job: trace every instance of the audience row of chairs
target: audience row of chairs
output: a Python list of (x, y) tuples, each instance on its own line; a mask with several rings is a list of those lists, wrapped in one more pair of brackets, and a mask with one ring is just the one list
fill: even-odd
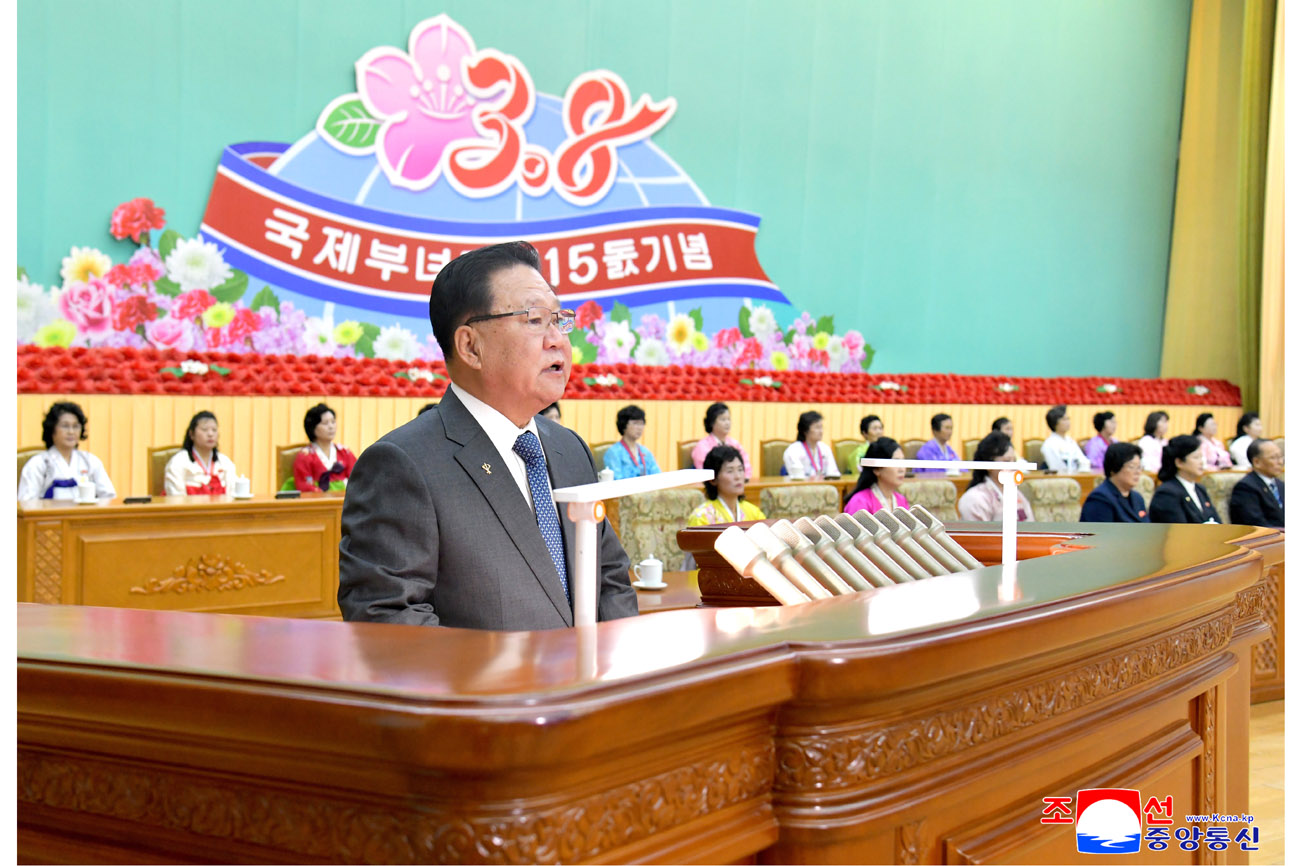
[[(147, 466), (148, 490), (150, 495), (159, 496), (164, 495), (164, 480), (167, 463), (183, 447), (179, 444), (147, 448)], [(281, 489), (286, 481), (292, 479), (294, 462), (300, 450), (310, 447), (307, 442), (292, 445), (275, 447), (275, 464), (277, 468), (276, 489)], [(30, 447), (17, 450), (17, 475), (21, 477), (23, 467), (34, 456), (45, 452), (45, 447)]]
[[(623, 497), (618, 500), (617, 512), (619, 536), (631, 562), (638, 562), (652, 555), (664, 560), (666, 569), (680, 568), (684, 557), (677, 543), (677, 532), (685, 527), (687, 516), (704, 501), (703, 493), (697, 489), (679, 488)], [(837, 515), (842, 509), (841, 494), (834, 485), (811, 483), (765, 488), (759, 492), (758, 504), (768, 519), (795, 519), (802, 516)], [(1082, 487), (1076, 478), (1058, 476), (1027, 477), (1020, 487), (1032, 507), (1036, 520), (1043, 522), (1078, 522), (1082, 506)], [(959, 520), (956, 508), (958, 495), (956, 485), (946, 478), (928, 478), (904, 481), (900, 491), (911, 504), (920, 504), (944, 522)], [(1229, 501), (1233, 487), (1247, 473), (1229, 470), (1206, 474), (1201, 480), (1219, 513), (1227, 520)], [(1136, 488), (1149, 503), (1156, 486), (1154, 479), (1144, 473)]]

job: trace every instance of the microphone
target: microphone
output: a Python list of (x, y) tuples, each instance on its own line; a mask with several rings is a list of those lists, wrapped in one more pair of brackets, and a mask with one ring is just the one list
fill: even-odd
[(932, 538), (968, 569), (972, 569), (982, 567), (982, 563), (967, 551), (948, 534), (944, 524), (921, 505), (913, 505), (910, 512), (921, 524), (928, 527)]
[(835, 595), (846, 595), (856, 591), (818, 556), (812, 543), (786, 519), (781, 519), (774, 522), (770, 527), (774, 535), (789, 546), (796, 561)]
[(792, 554), (790, 547), (780, 540), (765, 523), (757, 523), (746, 529), (746, 534), (764, 553), (772, 564), (797, 588), (811, 599), (830, 598), (832, 594), (799, 564)]
[(932, 575), (918, 564), (894, 542), (891, 531), (864, 508), (851, 516), (872, 535), (875, 545), (891, 557), (914, 580), (924, 580)]
[(912, 582), (914, 578), (889, 555), (876, 545), (873, 535), (852, 517), (846, 514), (839, 514), (834, 519), (841, 530), (851, 538), (855, 546), (874, 564), (892, 580), (896, 583)]
[(840, 555), (831, 539), (809, 518), (805, 516), (797, 519), (792, 525), (813, 545), (815, 553), (842, 578), (849, 586), (858, 591), (864, 591), (871, 588), (871, 584)]
[(968, 570), (931, 537), (929, 527), (922, 524), (909, 511), (897, 506), (891, 513), (896, 520), (909, 532), (911, 538), (942, 567), (946, 573), (954, 573)]
[(715, 550), (725, 559), (744, 577), (752, 579), (758, 583), (783, 605), (796, 605), (810, 600), (806, 595), (794, 586), (770, 563), (765, 555), (749, 538), (739, 526), (733, 525), (721, 532), (715, 541)]
[(863, 575), (874, 586), (881, 587), (893, 585), (894, 581), (872, 563), (855, 547), (852, 537), (843, 532), (831, 517), (822, 514), (814, 522), (833, 543), (837, 552), (852, 566)]
[(940, 576), (950, 573), (931, 557), (912, 537), (908, 529), (887, 509), (882, 509), (874, 515), (878, 522), (882, 524), (891, 534), (895, 542), (910, 556), (933, 576)]

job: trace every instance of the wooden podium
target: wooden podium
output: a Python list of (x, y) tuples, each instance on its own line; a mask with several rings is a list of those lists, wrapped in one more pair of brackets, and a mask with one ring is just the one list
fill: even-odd
[[(576, 630), (504, 633), (154, 610), (23, 604), (18, 609), (18, 857), (25, 862), (762, 862), (785, 863), (1093, 862), (1075, 851), (1074, 827), (1040, 824), (1044, 798), (1107, 785), (1173, 799), (1175, 815), (1246, 811), (1251, 648), (1269, 633), (1261, 615), (1265, 570), (1282, 562), (1282, 534), (1244, 526), (1052, 525), (1050, 548), (1068, 540), (1070, 552), (1021, 560), (1012, 581), (997, 567), (788, 608), (748, 606), (669, 611)], [(952, 535), (975, 550), (982, 534), (956, 526)], [(1189, 862), (1196, 856), (1173, 847), (1158, 862)], [(1214, 858), (1246, 863), (1236, 846)], [(1041, 527), (1021, 531), (1028, 551)]]

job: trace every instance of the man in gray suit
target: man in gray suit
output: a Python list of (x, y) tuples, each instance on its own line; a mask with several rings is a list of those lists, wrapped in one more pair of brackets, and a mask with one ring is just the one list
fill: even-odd
[[(435, 278), (430, 299), (431, 328), (444, 353), (452, 384), (438, 406), (381, 438), (362, 453), (352, 473), (343, 505), (339, 600), (344, 619), (504, 630), (534, 630), (572, 626), (574, 525), (551, 498), (552, 489), (596, 481), (596, 469), (591, 451), (576, 433), (536, 414), (562, 396), (571, 370), (572, 311), (564, 310), (540, 273), (537, 251), (528, 243), (516, 242), (475, 249), (451, 261)], [(604, 620), (637, 615), (636, 595), (628, 580), (628, 558), (607, 520), (599, 526), (598, 618)]]

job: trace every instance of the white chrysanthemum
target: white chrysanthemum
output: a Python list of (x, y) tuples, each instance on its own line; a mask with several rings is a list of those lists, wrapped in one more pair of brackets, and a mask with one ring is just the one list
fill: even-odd
[(628, 322), (618, 321), (608, 321), (604, 326), (602, 342), (607, 353), (612, 361), (624, 361), (631, 357), (637, 339)]
[(849, 359), (849, 352), (844, 346), (842, 337), (837, 335), (829, 338), (826, 348), (829, 362), (828, 366), (831, 371), (839, 371)]
[(25, 276), (19, 280), (17, 287), (17, 305), (16, 336), (18, 343), (30, 343), (41, 328), (55, 321), (59, 316), (56, 299), (41, 286), (37, 284), (31, 284)]
[(198, 239), (184, 239), (179, 241), (166, 258), (165, 265), (168, 277), (179, 285), (183, 292), (198, 289), (209, 290), (222, 284), (233, 275), (233, 271), (225, 261), (216, 244)]
[(672, 317), (666, 329), (667, 345), (674, 353), (681, 354), (693, 350), (693, 339), (696, 332), (695, 323), (690, 316), (683, 314), (677, 314)]
[(310, 355), (327, 356), (333, 356), (337, 346), (333, 338), (333, 323), (319, 317), (308, 317), (304, 325), (303, 334), (305, 353)]
[(749, 320), (749, 328), (756, 337), (765, 338), (777, 332), (779, 328), (774, 314), (768, 306), (760, 306), (752, 307)]
[(633, 355), (635, 362), (640, 365), (649, 366), (655, 366), (666, 365), (669, 361), (669, 355), (663, 342), (657, 339), (643, 339), (638, 346)]
[(414, 359), (418, 356), (420, 348), (419, 340), (415, 334), (399, 325), (395, 324), (391, 326), (381, 328), (380, 333), (374, 342), (374, 349), (375, 357), (388, 360), (396, 360), (409, 361)]
[(108, 256), (97, 249), (89, 247), (72, 247), (69, 256), (62, 258), (60, 275), (65, 286), (71, 283), (87, 283), (93, 277), (102, 277), (112, 268), (112, 261)]

